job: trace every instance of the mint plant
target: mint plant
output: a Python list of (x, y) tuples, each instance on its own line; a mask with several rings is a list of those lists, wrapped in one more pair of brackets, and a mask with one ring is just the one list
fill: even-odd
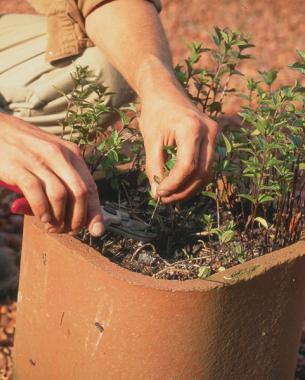
[[(122, 153), (122, 149), (124, 142), (131, 138), (124, 133), (129, 129), (129, 125), (131, 121), (135, 116), (135, 109), (133, 105), (127, 106), (117, 109), (105, 104), (107, 97), (112, 95), (107, 88), (102, 85), (95, 82), (93, 73), (86, 67), (77, 66), (74, 73), (71, 74), (74, 85), (73, 89), (69, 95), (61, 92), (67, 99), (68, 104), (66, 116), (62, 124), (62, 137), (65, 134), (66, 128), (70, 128), (68, 139), (78, 145), (81, 149), (84, 158), (92, 174), (99, 170), (103, 171), (105, 177), (110, 180), (111, 184), (116, 188), (118, 187), (118, 181), (117, 177), (118, 173), (117, 166), (121, 164), (129, 161), (129, 157)], [(105, 120), (115, 114), (121, 121), (120, 131), (114, 128), (108, 129), (109, 125)], [(131, 116), (128, 116), (128, 111)]]
[[(187, 91), (190, 97), (199, 108), (210, 116), (215, 118), (221, 113), (224, 100), (227, 95), (235, 92), (235, 88), (230, 88), (230, 81), (233, 76), (237, 75), (241, 76), (242, 74), (237, 68), (241, 60), (253, 58), (253, 56), (245, 52), (254, 45), (249, 42), (249, 37), (239, 32), (233, 32), (227, 28), (222, 30), (216, 26), (212, 38), (214, 44), (214, 48), (203, 47), (201, 43), (195, 42), (188, 45), (191, 54), (185, 61), (185, 65), (178, 64), (175, 68), (176, 75), (182, 85)], [(210, 70), (200, 67), (200, 63), (203, 53), (209, 53), (214, 62), (214, 69)]]
[[(305, 168), (305, 134), (304, 89), (298, 82), (291, 87), (285, 86), (273, 91), (269, 89), (273, 83), (267, 73), (261, 73), (263, 83), (248, 81), (249, 86), (248, 105), (243, 107), (240, 114), (243, 118), (243, 124), (239, 130), (232, 130), (224, 131), (217, 149), (218, 158), (215, 170), (215, 178), (209, 186), (209, 193), (203, 191), (203, 195), (214, 199), (218, 222), (221, 226), (226, 220), (228, 213), (235, 226), (232, 230), (241, 231), (239, 241), (242, 246), (253, 240), (260, 240), (259, 249), (262, 254), (294, 242), (299, 239), (304, 220), (304, 200), (301, 196), (304, 186), (298, 187)], [(263, 89), (263, 84), (267, 85), (267, 89)], [(257, 106), (250, 105), (253, 101)]]
[[(111, 182), (117, 193), (117, 207), (126, 209), (135, 217), (147, 221), (148, 227), (158, 233), (156, 241), (146, 244), (110, 234), (93, 245), (102, 253), (127, 268), (160, 278), (173, 279), (206, 278), (218, 271), (291, 244), (300, 239), (304, 230), (305, 212), (305, 88), (300, 82), (280, 87), (276, 87), (277, 70), (259, 71), (257, 78), (245, 78), (238, 68), (241, 60), (253, 58), (247, 51), (252, 45), (249, 38), (242, 33), (216, 27), (212, 36), (213, 47), (206, 47), (197, 42), (189, 45), (190, 55), (183, 63), (175, 67), (177, 78), (195, 105), (216, 120), (223, 114), (223, 105), (228, 97), (239, 96), (243, 102), (240, 112), (242, 121), (239, 127), (224, 129), (219, 137), (215, 156), (214, 175), (210, 183), (193, 199), (170, 205), (151, 199), (148, 182), (144, 172), (145, 154), (142, 139), (137, 128), (130, 128), (137, 115), (134, 104), (115, 110), (103, 104), (108, 90), (96, 84), (87, 68), (78, 68), (73, 77), (75, 84), (74, 92), (68, 96), (69, 108), (62, 128), (71, 127), (70, 139), (80, 145), (91, 172), (102, 170), (107, 181)], [(108, 113), (116, 113), (121, 120), (121, 127), (109, 131), (100, 121)], [(176, 147), (164, 147), (167, 158), (164, 170), (165, 177), (175, 165)], [(305, 53), (297, 50), (298, 60), (289, 67), (305, 75)], [(247, 93), (238, 93), (230, 84), (232, 76), (237, 76), (247, 84)], [(201, 67), (202, 57), (208, 54), (214, 61), (214, 70)], [(122, 174), (118, 169), (120, 164), (129, 162), (129, 173)], [(122, 153), (126, 142), (131, 142), (128, 155)], [(163, 179), (155, 178), (157, 184)]]

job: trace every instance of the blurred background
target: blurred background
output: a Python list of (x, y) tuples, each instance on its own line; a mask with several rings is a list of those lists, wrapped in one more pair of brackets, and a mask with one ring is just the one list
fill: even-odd
[[(305, 11), (304, 0), (294, 0), (290, 1), (278, 0), (215, 0), (211, 1), (203, 0), (161, 0), (163, 4), (163, 9), (161, 16), (164, 27), (169, 40), (175, 64), (181, 63), (188, 53), (186, 44), (192, 41), (202, 42), (206, 47), (211, 45), (209, 33), (213, 31), (213, 26), (228, 27), (233, 30), (239, 30), (252, 35), (252, 41), (257, 46), (250, 51), (257, 59), (244, 61), (240, 67), (241, 71), (248, 76), (257, 77), (257, 70), (265, 71), (271, 69), (280, 70), (276, 84), (287, 84), (301, 78), (297, 73), (287, 69), (287, 65), (294, 62), (296, 49), (305, 50)], [(13, 342), (16, 308), (15, 299), (18, 282), (18, 271), (20, 252), (22, 221), (22, 217), (10, 216), (8, 206), (12, 196), (6, 192), (0, 190), (0, 294), (1, 298), (0, 307), (0, 379), (10, 379), (11, 358)], [(0, 13), (35, 13), (25, 0), (0, 0)], [(305, 331), (302, 338), (296, 375), (296, 379), (305, 380)], [(233, 97), (226, 110), (229, 114), (234, 114), (238, 111), (239, 100)], [(205, 62), (203, 57), (203, 62), (210, 67), (211, 62)]]

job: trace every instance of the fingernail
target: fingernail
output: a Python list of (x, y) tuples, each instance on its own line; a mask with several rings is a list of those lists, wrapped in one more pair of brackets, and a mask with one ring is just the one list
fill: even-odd
[(53, 227), (52, 227), (48, 229), (47, 232), (48, 233), (56, 233), (57, 232), (57, 228)]
[(158, 196), (162, 197), (166, 197), (170, 195), (170, 192), (165, 190), (158, 190)]
[(151, 186), (151, 194), (152, 198), (157, 198), (157, 185), (156, 183), (152, 183)]
[(101, 222), (97, 222), (95, 223), (94, 223), (92, 228), (92, 232), (91, 234), (95, 236), (97, 236), (97, 237), (102, 235), (104, 231), (104, 227), (102, 223)]
[(48, 213), (46, 213), (42, 215), (40, 219), (42, 223), (47, 223), (51, 221), (51, 215)]

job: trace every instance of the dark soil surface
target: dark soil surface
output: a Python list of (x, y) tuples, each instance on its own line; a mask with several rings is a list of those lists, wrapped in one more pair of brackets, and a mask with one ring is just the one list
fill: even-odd
[[(102, 238), (91, 238), (88, 232), (80, 232), (79, 239), (97, 250), (114, 262), (127, 269), (160, 279), (175, 280), (185, 280), (208, 277), (213, 274), (267, 253), (278, 248), (267, 244), (259, 229), (255, 233), (254, 237), (249, 242), (246, 236), (243, 237), (243, 250), (239, 252), (237, 248), (237, 239), (225, 244), (220, 243), (219, 239), (214, 236), (207, 236), (206, 228), (202, 220), (202, 214), (215, 212), (214, 201), (204, 197), (199, 196), (183, 203), (183, 207), (179, 204), (168, 206), (157, 203), (155, 206), (147, 206), (149, 198), (145, 190), (146, 186), (135, 188), (133, 174), (121, 175), (120, 182), (124, 191), (119, 191), (119, 195), (112, 189), (108, 188), (107, 181), (103, 180), (97, 184), (105, 200), (110, 193), (116, 202), (120, 198), (120, 204), (113, 202), (105, 203), (115, 210), (126, 212), (136, 221), (146, 222), (147, 231), (156, 235), (145, 242), (108, 231)], [(224, 217), (228, 212), (222, 211)]]

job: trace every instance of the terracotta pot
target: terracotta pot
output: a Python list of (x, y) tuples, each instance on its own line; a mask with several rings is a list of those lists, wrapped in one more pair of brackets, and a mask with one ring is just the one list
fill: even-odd
[(155, 279), (123, 269), (70, 236), (49, 235), (43, 232), (40, 224), (33, 218), (27, 216), (25, 223), (14, 356), (15, 366), (15, 379), (20, 380), (85, 380), (120, 380), (154, 379), (195, 380), (232, 380), (293, 379), (304, 311), (305, 289), (305, 242), (301, 241), (291, 246), (214, 275), (207, 280), (173, 281)]

